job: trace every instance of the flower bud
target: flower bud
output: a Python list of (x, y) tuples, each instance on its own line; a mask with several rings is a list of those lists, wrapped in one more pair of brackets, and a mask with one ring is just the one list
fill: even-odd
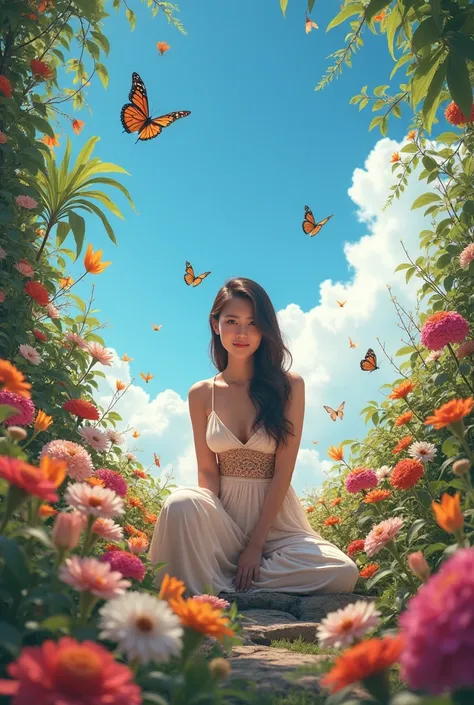
[(26, 430), (19, 426), (9, 426), (7, 430), (7, 435), (11, 440), (22, 441), (26, 439), (28, 434)]
[(409, 567), (413, 574), (417, 577), (423, 582), (427, 582), (430, 574), (430, 569), (428, 564), (421, 550), (413, 553), (409, 554), (407, 559)]
[(231, 667), (228, 661), (221, 657), (217, 657), (212, 659), (209, 663), (209, 669), (212, 676), (220, 680), (227, 678), (231, 671)]
[(461, 459), (454, 462), (452, 468), (452, 472), (458, 476), (462, 476), (468, 473), (470, 469), (470, 461), (467, 459)]
[(71, 550), (77, 546), (84, 526), (82, 516), (77, 513), (71, 513), (61, 512), (57, 517), (52, 532), (52, 539), (56, 548), (61, 549)]

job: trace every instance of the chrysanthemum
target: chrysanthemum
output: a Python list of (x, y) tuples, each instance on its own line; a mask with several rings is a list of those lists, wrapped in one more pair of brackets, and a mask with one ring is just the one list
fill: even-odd
[(26, 277), (33, 277), (35, 272), (35, 271), (31, 264), (26, 259), (22, 259), (12, 266), (21, 274)]
[(377, 479), (382, 480), (390, 476), (392, 469), (389, 465), (384, 465), (379, 468), (376, 471)]
[(462, 269), (467, 269), (470, 263), (470, 262), (474, 260), (474, 242), (467, 245), (465, 249), (460, 253), (459, 262)]
[[(445, 117), (447, 121), (453, 125), (458, 126), (464, 125), (469, 121), (459, 106), (452, 100), (445, 110)], [(474, 105), (471, 109), (471, 114), (469, 122), (474, 121)]]
[(72, 332), (68, 332), (65, 337), (65, 343), (70, 344), (67, 346), (74, 347), (78, 347), (81, 349), (87, 349), (87, 343), (83, 337), (76, 333)]
[(7, 426), (15, 425), (22, 426), (27, 426), (32, 423), (35, 415), (35, 407), (31, 399), (11, 391), (4, 390), (0, 392), (0, 404), (8, 405), (17, 409), (18, 413), (6, 419), (3, 423)]
[(92, 532), (94, 533), (104, 540), (108, 541), (117, 542), (121, 541), (123, 538), (123, 528), (110, 518), (99, 517), (99, 518), (95, 520), (92, 526)]
[(19, 370), (10, 362), (0, 358), (0, 392), (8, 391), (29, 400), (31, 396), (30, 390), (32, 385), (28, 382), (26, 382), (24, 374)]
[(65, 461), (67, 466), (67, 473), (69, 477), (77, 481), (80, 481), (90, 477), (93, 471), (93, 465), (92, 460), (88, 452), (81, 446), (71, 441), (58, 439), (51, 441), (43, 446), (40, 454), (40, 458), (46, 455), (52, 458)]
[(417, 441), (412, 443), (408, 449), (408, 454), (415, 459), (424, 462), (430, 462), (434, 459), (437, 454), (437, 450), (435, 445), (431, 443), (423, 441), (419, 442)]
[(126, 458), (128, 462), (137, 462), (137, 458), (133, 453), (129, 452), (128, 451), (125, 455)]
[(110, 429), (105, 432), (106, 435), (110, 443), (114, 445), (123, 445), (125, 441), (123, 435), (118, 432), (114, 430)]
[(458, 313), (454, 311), (438, 311), (427, 318), (421, 330), (421, 341), (424, 346), (431, 350), (439, 350), (452, 343), (459, 343), (465, 340), (469, 333), (469, 323)]
[(374, 603), (360, 600), (328, 614), (317, 626), (316, 633), (318, 640), (320, 646), (324, 648), (332, 647), (337, 648), (345, 648), (353, 644), (355, 640), (359, 640), (369, 632), (380, 624), (380, 617), (381, 613), (377, 610)]
[(470, 414), (474, 404), (474, 399), (471, 397), (463, 399), (454, 399), (446, 403), (434, 411), (432, 415), (427, 417), (425, 421), (425, 425), (432, 425), (436, 430), (458, 422), (462, 421), (464, 417)]
[(365, 541), (364, 539), (356, 539), (349, 544), (346, 551), (347, 555), (351, 558), (358, 553), (364, 551), (364, 547)]
[(230, 602), (222, 598), (220, 598), (214, 595), (206, 594), (201, 594), (190, 598), (201, 603), (211, 604), (215, 609), (226, 609), (230, 608), (231, 604)]
[(53, 72), (49, 65), (42, 61), (37, 59), (30, 59), (30, 66), (33, 74), (36, 79), (42, 78), (46, 80), (50, 80), (53, 76)]
[(191, 598), (186, 600), (182, 599), (176, 599), (170, 598), (169, 603), (171, 608), (180, 618), (183, 626), (188, 627), (194, 630), (216, 638), (221, 641), (224, 635), (234, 636), (234, 632), (229, 625), (230, 623), (228, 617), (223, 617), (221, 609), (215, 609), (212, 605), (205, 603), (201, 603)]
[(125, 665), (116, 662), (110, 652), (102, 646), (92, 641), (77, 641), (69, 637), (63, 637), (57, 642), (46, 640), (39, 646), (28, 646), (23, 648), (18, 658), (7, 666), (8, 675), (15, 680), (0, 680), (0, 694), (12, 695), (12, 705), (24, 705), (29, 702), (33, 705), (100, 705), (142, 705), (141, 689), (134, 683), (132, 671)]
[(397, 454), (406, 449), (411, 444), (413, 440), (413, 436), (409, 435), (404, 437), (403, 437), (394, 448), (392, 451), (393, 454)]
[(44, 285), (37, 281), (27, 281), (24, 287), (24, 291), (40, 305), (45, 307), (49, 302), (49, 293)]
[(113, 353), (100, 344), (96, 342), (88, 342), (87, 349), (93, 358), (105, 366), (109, 366), (112, 364), (114, 356)]
[(157, 515), (151, 512), (144, 511), (143, 515), (143, 519), (146, 523), (151, 524), (155, 524), (157, 520)]
[(76, 483), (69, 485), (66, 491), (65, 499), (69, 505), (86, 514), (106, 518), (111, 518), (122, 515), (124, 511), (123, 499), (112, 490), (104, 487), (98, 486), (91, 487), (90, 485), (85, 483)]
[(127, 551), (114, 551), (110, 552), (106, 552), (100, 556), (100, 560), (110, 564), (113, 570), (120, 572), (124, 577), (131, 578), (139, 582), (140, 582), (144, 579), (146, 572), (145, 566), (137, 556)]
[(424, 474), (424, 466), (419, 460), (413, 459), (405, 459), (398, 462), (393, 469), (390, 479), (390, 483), (394, 488), (405, 490), (412, 488)]
[(142, 664), (153, 662), (168, 663), (171, 657), (179, 656), (183, 646), (183, 639), (184, 631), (181, 625), (179, 617), (172, 611), (167, 603), (148, 593), (129, 592), (106, 603), (100, 610), (99, 628), (100, 628), (99, 638), (109, 640), (118, 644), (118, 651), (126, 655), (129, 661), (137, 661)]
[(85, 426), (79, 429), (79, 434), (85, 441), (88, 444), (97, 451), (102, 452), (107, 450), (109, 443), (107, 438), (105, 434), (100, 430), (90, 426)]
[(456, 351), (456, 356), (459, 360), (469, 356), (474, 355), (474, 340), (468, 340), (459, 345)]
[(354, 470), (346, 477), (345, 484), (346, 490), (350, 493), (357, 493), (363, 490), (372, 488), (377, 486), (378, 480), (376, 473), (374, 471), (367, 468), (362, 467)]
[(113, 570), (108, 562), (103, 562), (95, 558), (88, 557), (82, 558), (74, 554), (64, 562), (60, 567), (58, 573), (60, 579), (64, 582), (72, 586), (76, 591), (83, 592), (88, 592), (102, 599), (107, 600), (122, 595), (131, 584), (129, 580), (125, 580), (120, 572)]
[(38, 204), (36, 200), (33, 198), (27, 195), (18, 195), (15, 200), (18, 205), (26, 209), (32, 209), (36, 208)]
[(340, 505), (343, 501), (343, 498), (341, 497), (337, 497), (332, 500), (331, 499), (330, 506), (332, 507), (336, 507)]
[(340, 523), (340, 518), (336, 516), (331, 516), (324, 520), (323, 524), (328, 527), (336, 525)]
[(391, 495), (391, 491), (386, 489), (375, 489), (368, 492), (363, 500), (364, 503), (377, 503), (389, 498)]
[(46, 307), (46, 311), (48, 316), (53, 320), (56, 320), (60, 318), (60, 313), (58, 309), (51, 303), (49, 303)]
[(413, 413), (412, 411), (408, 411), (396, 417), (394, 424), (397, 428), (398, 427), (405, 425), (411, 421), (413, 417)]
[(99, 420), (100, 415), (98, 410), (93, 403), (82, 399), (71, 399), (62, 404), (64, 409), (72, 414), (84, 419), (91, 420)]
[(415, 389), (415, 385), (410, 380), (406, 380), (398, 385), (394, 387), (392, 391), (387, 397), (394, 400), (404, 399)]
[(400, 658), (402, 679), (407, 682), (411, 688), (437, 694), (474, 687), (474, 641), (473, 637), (474, 615), (474, 548), (463, 548), (457, 550), (452, 557), (443, 562), (436, 574), (432, 575), (426, 584), (421, 586), (415, 596), (410, 599), (399, 621), (406, 644)]
[(376, 524), (366, 537), (364, 547), (366, 554), (370, 557), (374, 556), (386, 546), (398, 533), (404, 523), (403, 519), (397, 517), (393, 517)]
[(105, 468), (100, 468), (95, 472), (95, 476), (104, 482), (105, 486), (115, 492), (121, 497), (125, 497), (127, 493), (128, 489), (127, 483), (120, 473), (117, 471)]
[(135, 536), (129, 538), (126, 542), (128, 550), (132, 553), (138, 555), (145, 552), (149, 548), (149, 543), (148, 539), (144, 537)]
[(180, 599), (185, 591), (186, 590), (186, 586), (184, 582), (166, 573), (161, 582), (159, 594), (159, 598), (168, 601), (171, 599)]
[(370, 563), (365, 566), (365, 567), (361, 569), (359, 574), (361, 578), (368, 580), (369, 579), (380, 569), (380, 565), (376, 563)]
[(29, 362), (34, 365), (39, 365), (42, 359), (40, 353), (33, 347), (27, 344), (20, 344), (19, 349), (20, 354)]

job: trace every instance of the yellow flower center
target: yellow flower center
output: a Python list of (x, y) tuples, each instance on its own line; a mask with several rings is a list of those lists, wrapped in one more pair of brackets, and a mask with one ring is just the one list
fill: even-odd
[(102, 673), (102, 665), (99, 656), (86, 646), (79, 646), (66, 647), (60, 652), (57, 664), (56, 679), (61, 689), (72, 694), (91, 694), (97, 691), (100, 685)]

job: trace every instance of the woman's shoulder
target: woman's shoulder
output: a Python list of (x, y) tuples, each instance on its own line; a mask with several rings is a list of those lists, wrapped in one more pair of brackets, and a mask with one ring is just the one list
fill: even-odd
[(214, 378), (212, 376), (211, 378), (195, 382), (190, 388), (188, 392), (188, 399), (192, 401), (205, 400), (211, 391)]
[(298, 373), (293, 371), (288, 371), (287, 374), (289, 380), (292, 387), (293, 388), (304, 387), (304, 380), (302, 376)]

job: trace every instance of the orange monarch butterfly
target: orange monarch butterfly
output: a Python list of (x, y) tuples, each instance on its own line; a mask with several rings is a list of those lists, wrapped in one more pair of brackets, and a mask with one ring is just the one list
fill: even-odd
[(154, 118), (150, 117), (148, 100), (146, 88), (140, 76), (136, 72), (132, 72), (132, 86), (129, 95), (129, 103), (125, 104), (122, 108), (120, 117), (124, 130), (128, 133), (138, 132), (138, 140), (144, 141), (152, 139), (159, 135), (163, 129), (179, 119), (189, 115), (191, 111), (176, 111)]
[(342, 421), (344, 415), (343, 411), (344, 409), (345, 401), (343, 401), (340, 405), (337, 410), (335, 410), (328, 406), (323, 405), (323, 407), (330, 415), (331, 420), (335, 422), (338, 416)]
[(328, 216), (322, 220), (316, 223), (312, 212), (309, 207), (305, 204), (305, 218), (302, 224), (302, 226), (304, 233), (312, 237), (319, 233), (322, 228), (333, 216), (333, 214)]
[(163, 324), (157, 325), (153, 323), (152, 322), (152, 327), (154, 331), (159, 331), (162, 327)]
[(377, 365), (377, 358), (375, 353), (373, 349), (369, 348), (363, 360), (360, 361), (360, 368), (364, 371), (372, 372), (379, 368)]
[(359, 343), (355, 342), (349, 336), (349, 345), (351, 349), (359, 346)]
[(187, 285), (195, 287), (199, 285), (211, 272), (209, 271), (203, 273), (197, 276), (194, 275), (194, 270), (190, 263), (191, 262), (186, 261), (186, 272), (184, 276), (184, 280)]

